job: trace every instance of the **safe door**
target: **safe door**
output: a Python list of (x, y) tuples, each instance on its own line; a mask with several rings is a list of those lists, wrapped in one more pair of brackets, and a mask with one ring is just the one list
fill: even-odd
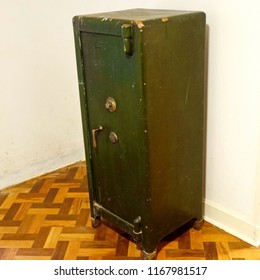
[(81, 32), (82, 55), (84, 67), (85, 99), (88, 140), (90, 159), (89, 182), (92, 188), (94, 204), (111, 216), (131, 224), (142, 213), (144, 206), (141, 202), (145, 196), (145, 183), (146, 171), (144, 170), (146, 149), (145, 142), (145, 121), (143, 109), (142, 83), (139, 79), (141, 69), (138, 57), (138, 45), (134, 53), (126, 53), (124, 38), (121, 36), (101, 33)]

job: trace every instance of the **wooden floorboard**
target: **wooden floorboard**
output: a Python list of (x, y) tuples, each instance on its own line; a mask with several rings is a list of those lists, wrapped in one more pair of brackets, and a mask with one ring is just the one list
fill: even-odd
[[(5, 260), (94, 260), (115, 260), (140, 259), (140, 249), (127, 234), (122, 232), (106, 221), (102, 221), (101, 225), (95, 229), (91, 227), (89, 198), (86, 174), (85, 162), (80, 162), (0, 191), (0, 259)], [(159, 244), (158, 249), (157, 259), (180, 260), (230, 260), (235, 259), (260, 260), (260, 249), (253, 246), (237, 238), (206, 222), (200, 231), (193, 229), (185, 228), (168, 236)]]

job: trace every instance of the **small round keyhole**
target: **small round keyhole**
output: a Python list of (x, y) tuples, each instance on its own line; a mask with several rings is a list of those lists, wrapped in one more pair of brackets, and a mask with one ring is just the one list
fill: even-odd
[(110, 141), (114, 144), (118, 142), (118, 137), (116, 133), (115, 132), (111, 132), (109, 135), (109, 137)]

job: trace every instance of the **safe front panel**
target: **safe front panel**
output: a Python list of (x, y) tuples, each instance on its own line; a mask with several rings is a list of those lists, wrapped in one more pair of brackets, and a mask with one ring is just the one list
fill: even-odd
[[(83, 54), (84, 76), (86, 82), (86, 101), (90, 143), (92, 182), (94, 186), (95, 201), (107, 210), (133, 224), (134, 219), (139, 215), (144, 204), (138, 201), (143, 200), (146, 187), (145, 176), (145, 164), (146, 152), (144, 140), (144, 130), (145, 120), (140, 77), (138, 77), (138, 65), (136, 55), (128, 56), (124, 53), (123, 42), (122, 37), (106, 34), (82, 32), (81, 35), (82, 45), (86, 47), (82, 49)], [(110, 111), (106, 106), (106, 102), (108, 98), (113, 98), (115, 103), (115, 111)], [(94, 132), (92, 131), (100, 127), (103, 129)]]

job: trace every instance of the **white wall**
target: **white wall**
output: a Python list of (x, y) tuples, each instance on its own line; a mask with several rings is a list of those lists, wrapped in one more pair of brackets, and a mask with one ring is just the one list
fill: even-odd
[(71, 163), (84, 159), (73, 37), (71, 18), (77, 14), (141, 7), (192, 10), (201, 10), (206, 12), (209, 32), (208, 77), (208, 132), (205, 213), (206, 219), (253, 244), (260, 244), (260, 85), (259, 81), (260, 49), (260, 23), (258, 16), (260, 5), (258, 0), (239, 1), (231, 0), (208, 1), (204, 0), (165, 0), (141, 1), (133, 0), (128, 2), (99, 0), (95, 1), (71, 0), (44, 1), (26, 0), (22, 1), (16, 0), (8, 1), (0, 0), (0, 136), (0, 189)]

